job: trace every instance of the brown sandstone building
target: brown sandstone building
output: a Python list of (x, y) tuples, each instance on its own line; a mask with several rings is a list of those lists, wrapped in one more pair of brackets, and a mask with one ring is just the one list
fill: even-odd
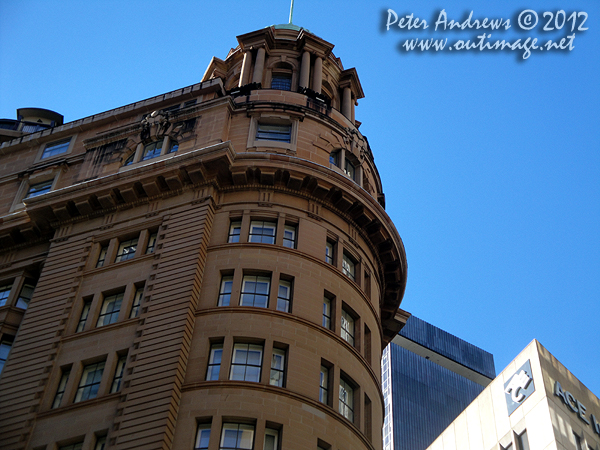
[(214, 57), (200, 83), (66, 124), (58, 113), (34, 108), (18, 110), (18, 120), (0, 120), (0, 333), (0, 449), (49, 450), (104, 449), (380, 449), (384, 410), (380, 381), (380, 354), (406, 320), (398, 311), (406, 281), (406, 259), (401, 239), (384, 209), (384, 194), (370, 147), (358, 128), (353, 109), (363, 92), (355, 69), (344, 69), (331, 44), (298, 26), (273, 26), (237, 37), (239, 45), (222, 60)]

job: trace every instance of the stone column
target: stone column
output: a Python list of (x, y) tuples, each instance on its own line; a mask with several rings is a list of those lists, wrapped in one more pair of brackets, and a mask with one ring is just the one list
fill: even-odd
[(257, 54), (254, 70), (252, 81), (254, 83), (262, 83), (263, 74), (265, 58), (265, 49), (261, 47), (258, 49)]
[(313, 90), (318, 93), (321, 93), (322, 83), (322, 58), (317, 56), (314, 63), (313, 74)]
[(309, 88), (310, 60), (310, 53), (305, 50), (302, 56), (301, 67), (300, 79), (299, 86), (305, 88)]
[(352, 119), (352, 104), (351, 91), (350, 87), (344, 87), (343, 89), (342, 108), (342, 114), (347, 118), (350, 120)]
[(240, 87), (248, 84), (248, 81), (250, 70), (252, 63), (252, 55), (250, 50), (246, 50), (244, 54), (243, 62), (238, 86)]

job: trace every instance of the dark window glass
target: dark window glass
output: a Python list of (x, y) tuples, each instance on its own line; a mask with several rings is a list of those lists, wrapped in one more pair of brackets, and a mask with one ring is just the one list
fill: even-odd
[(291, 89), (291, 85), (292, 79), (291, 75), (287, 74), (274, 74), (272, 78), (271, 87), (273, 89), (283, 90), (290, 91)]
[(254, 425), (231, 423), (224, 423), (222, 427), (221, 441), (220, 443), (219, 450), (253, 450), (254, 432)]
[(111, 386), (110, 393), (118, 392), (121, 388), (121, 385), (124, 374), (124, 370), (126, 361), (126, 356), (124, 355), (119, 357), (115, 371), (112, 384)]
[(27, 309), (29, 303), (33, 295), (34, 289), (35, 289), (35, 285), (29, 283), (25, 283), (22, 288), (20, 293), (17, 299), (16, 308)]
[(30, 186), (26, 195), (25, 198), (32, 198), (50, 192), (54, 180), (48, 180), (43, 182), (31, 185)]
[(285, 378), (285, 361), (286, 351), (279, 349), (273, 349), (271, 365), (270, 380), (270, 385), (282, 387), (284, 386)]
[(258, 140), (267, 140), (291, 143), (291, 125), (265, 124), (258, 123), (258, 126), (256, 138)]
[(279, 285), (278, 291), (277, 306), (277, 310), (284, 312), (290, 312), (291, 299), (292, 289), (292, 284), (288, 281), (280, 280)]
[(54, 409), (59, 407), (63, 398), (66, 387), (70, 373), (70, 368), (63, 371), (61, 377), (51, 408)]
[(143, 150), (142, 159), (143, 161), (146, 160), (152, 159), (157, 157), (160, 156), (162, 148), (163, 141), (161, 140), (146, 145)]
[(80, 332), (84, 329), (89, 313), (92, 301), (88, 300), (84, 302), (84, 303), (76, 331), (76, 332)]
[(218, 306), (230, 306), (231, 291), (232, 293), (233, 276), (224, 276), (222, 278), (218, 301)]
[(123, 293), (119, 293), (105, 297), (102, 306), (100, 314), (96, 326), (99, 327), (115, 323), (118, 319), (123, 298)]
[(211, 347), (209, 361), (206, 378), (207, 381), (211, 381), (218, 380), (219, 376), (222, 354), (223, 348), (223, 344), (213, 344)]
[(8, 297), (9, 297), (12, 286), (13, 285), (6, 285), (0, 287), (0, 307), (6, 305)]
[(138, 238), (128, 240), (120, 243), (115, 261), (115, 262), (119, 262), (128, 260), (134, 257), (137, 247), (138, 242)]
[(228, 242), (231, 243), (238, 243), (240, 238), (241, 226), (241, 221), (233, 221), (235, 222), (231, 222), (229, 230), (228, 238)]
[(135, 293), (131, 311), (129, 317), (132, 318), (137, 317), (139, 316), (141, 301), (143, 296), (144, 288), (145, 287), (139, 287), (141, 288), (137, 288)]
[(77, 390), (74, 402), (75, 403), (90, 399), (96, 398), (105, 365), (105, 361), (87, 365), (84, 367), (80, 382)]
[(47, 144), (42, 154), (41, 159), (45, 159), (51, 157), (67, 152), (70, 142), (70, 138), (63, 140), (54, 142)]
[(292, 248), (292, 249), (296, 248), (296, 226), (287, 225), (284, 227), (283, 246), (285, 247)]

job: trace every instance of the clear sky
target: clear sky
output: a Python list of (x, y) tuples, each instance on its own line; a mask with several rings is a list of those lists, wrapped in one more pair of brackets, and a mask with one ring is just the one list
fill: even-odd
[[(335, 45), (334, 52), (347, 68), (356, 67), (366, 96), (360, 101), (355, 114), (372, 147), (386, 194), (387, 210), (405, 243), (408, 261), (408, 285), (401, 308), (494, 354), (498, 373), (535, 337), (598, 396), (600, 392), (600, 7), (599, 1), (482, 0), (340, 1), (295, 0), (294, 22)], [(0, 0), (0, 118), (14, 118), (17, 107), (40, 107), (58, 111), (71, 121), (199, 82), (212, 56), (223, 58), (237, 43), (235, 36), (289, 20), (289, 0), (251, 2), (151, 1), (63, 1)], [(493, 35), (487, 41), (538, 38), (538, 44), (571, 35), (572, 50), (550, 51), (534, 50), (526, 61), (522, 51), (400, 51), (401, 42), (414, 38), (476, 41), (483, 32)], [(435, 22), (443, 8), (451, 20), (462, 21), (473, 11), (473, 19), (511, 19), (510, 30), (435, 30)], [(385, 28), (389, 7), (401, 17), (411, 13), (428, 22), (428, 29)], [(516, 20), (523, 9), (536, 10), (540, 21), (531, 31), (520, 30)], [(542, 30), (552, 12), (551, 25), (562, 30)]]

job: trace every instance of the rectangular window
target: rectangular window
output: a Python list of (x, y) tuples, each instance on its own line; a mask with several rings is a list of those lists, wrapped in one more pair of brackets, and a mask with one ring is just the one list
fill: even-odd
[(195, 446), (193, 450), (207, 450), (209, 443), (210, 439), (211, 423), (206, 423), (204, 424), (199, 424), (198, 426)]
[(295, 226), (287, 225), (284, 227), (283, 246), (285, 247), (295, 249), (297, 244), (296, 239), (296, 235), (297, 235)]
[(20, 293), (17, 299), (16, 308), (27, 309), (29, 303), (33, 295), (34, 289), (35, 289), (35, 285), (29, 283), (25, 283), (22, 288)]
[(328, 240), (326, 243), (326, 246), (325, 259), (327, 263), (334, 265), (334, 243)]
[(132, 318), (138, 317), (140, 312), (140, 307), (144, 291), (144, 287), (140, 287), (138, 288), (137, 288), (135, 293), (131, 311), (129, 317)]
[(320, 380), (319, 397), (319, 401), (325, 404), (329, 404), (329, 368), (321, 364), (320, 371)]
[(370, 366), (371, 364), (371, 332), (368, 326), (365, 323), (364, 330), (364, 356), (367, 361)]
[(368, 440), (372, 443), (372, 403), (369, 397), (365, 393), (364, 400), (364, 420), (365, 434)]
[(120, 243), (115, 261), (115, 262), (119, 262), (128, 260), (134, 257), (136, 250), (138, 242), (138, 238), (128, 240)]
[(142, 161), (152, 159), (156, 157), (160, 156), (162, 150), (163, 140), (159, 140), (146, 145), (143, 150), (142, 157)]
[(323, 302), (323, 303), (322, 326), (328, 329), (331, 329), (332, 321), (332, 303), (331, 299), (325, 296), (324, 295)]
[(342, 339), (346, 340), (350, 345), (354, 346), (355, 339), (355, 321), (353, 317), (346, 311), (342, 308), (341, 319), (341, 335)]
[(157, 232), (153, 232), (155, 233), (151, 233), (149, 237), (148, 242), (145, 253), (148, 254), (154, 253), (156, 241), (157, 239)]
[(32, 198), (50, 192), (54, 180), (52, 179), (46, 181), (31, 185), (30, 185), (25, 198)]
[(96, 326), (99, 327), (115, 323), (118, 319), (119, 314), (123, 298), (123, 293), (119, 293), (114, 295), (106, 296), (104, 299), (99, 317)]
[(258, 123), (256, 138), (256, 140), (268, 140), (289, 143), (291, 142), (291, 124), (284, 125), (278, 124), (270, 124)]
[(111, 386), (110, 393), (118, 392), (121, 388), (121, 385), (124, 374), (124, 370), (126, 361), (126, 355), (124, 355), (119, 357), (115, 370), (115, 375), (114, 373), (113, 381)]
[(275, 244), (276, 228), (276, 223), (267, 221), (252, 221), (250, 227), (249, 242), (258, 243)]
[(101, 436), (98, 436), (96, 442), (96, 446), (95, 444), (94, 450), (103, 450), (105, 449), (107, 436), (105, 435)]
[(68, 445), (58, 447), (58, 450), (82, 450), (83, 445), (83, 441), (81, 442), (80, 442)]
[(0, 342), (0, 373), (1, 373), (5, 364), (11, 349), (12, 345), (12, 340), (6, 339), (6, 338), (1, 341)]
[(272, 355), (271, 367), (270, 378), (270, 385), (284, 387), (285, 381), (285, 362), (286, 352), (283, 350), (274, 348)]
[(105, 361), (87, 365), (84, 368), (76, 394), (74, 403), (76, 403), (97, 397), (99, 387), (105, 365)]
[(580, 436), (574, 432), (573, 431), (573, 435), (575, 440), (576, 448), (576, 450), (583, 450), (582, 445), (582, 440)]
[(215, 381), (219, 379), (220, 368), (222, 356), (223, 348), (223, 344), (220, 343), (211, 345), (208, 367), (207, 368), (206, 381)]
[(233, 280), (233, 276), (223, 276), (221, 280), (221, 284), (218, 301), (218, 306), (230, 306), (230, 301), (231, 297)]
[(108, 244), (106, 244), (101, 247), (97, 263), (96, 264), (96, 268), (99, 268), (104, 266), (105, 261), (108, 248)]
[(271, 428), (265, 428), (265, 438), (264, 443), (263, 450), (279, 450), (279, 430)]
[(83, 331), (88, 317), (91, 306), (92, 300), (88, 299), (89, 300), (85, 300), (83, 306), (79, 321), (77, 327), (76, 332), (80, 332)]
[(229, 230), (228, 239), (228, 243), (239, 243), (240, 239), (241, 227), (241, 221), (233, 221), (235, 222), (231, 222)]
[(274, 89), (290, 91), (291, 89), (291, 81), (292, 77), (288, 74), (273, 74), (271, 84), (271, 89)]
[(250, 344), (243, 344), (239, 343), (234, 345), (230, 375), (230, 380), (240, 380), (245, 381), (260, 382), (263, 349), (262, 345)]
[(70, 138), (62, 140), (53, 142), (47, 144), (42, 154), (41, 159), (45, 159), (61, 154), (66, 153), (69, 147), (70, 142)]
[(530, 450), (526, 429), (521, 434), (517, 436), (517, 441), (519, 449), (520, 450)]
[(268, 300), (270, 285), (270, 278), (262, 276), (251, 276), (247, 275), (243, 277), (242, 288), (240, 302), (240, 306), (250, 306), (266, 308), (268, 307)]
[(350, 279), (355, 280), (355, 266), (356, 264), (352, 258), (345, 253), (343, 254), (342, 269), (343, 273), (350, 278)]
[(0, 307), (6, 305), (12, 286), (13, 285), (3, 285), (5, 286), (0, 286)]
[(61, 377), (51, 408), (54, 409), (59, 407), (63, 398), (67, 383), (69, 378), (70, 372), (70, 368), (63, 370)]
[(254, 426), (248, 424), (228, 423), (224, 423), (222, 427), (221, 441), (220, 442), (219, 450), (252, 450), (254, 441)]
[(355, 180), (355, 167), (351, 161), (347, 159), (346, 158), (345, 164), (344, 171), (347, 176), (353, 180)]
[(289, 281), (280, 280), (279, 285), (277, 303), (277, 310), (284, 312), (290, 312), (291, 301), (292, 289), (292, 283)]
[(354, 421), (354, 390), (348, 382), (342, 378), (340, 378), (339, 395), (339, 412), (346, 418), (352, 422)]

